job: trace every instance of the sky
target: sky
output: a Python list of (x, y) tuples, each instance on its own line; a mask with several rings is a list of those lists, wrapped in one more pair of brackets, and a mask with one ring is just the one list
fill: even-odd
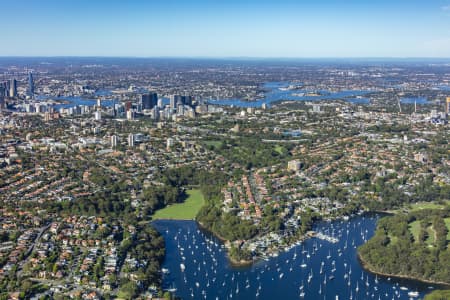
[(257, 57), (280, 58), (363, 57), (450, 57), (450, 0), (225, 0), (25, 0), (0, 0), (1, 15), (0, 26), (3, 30), (0, 45), (0, 56), (121, 56), (144, 57)]

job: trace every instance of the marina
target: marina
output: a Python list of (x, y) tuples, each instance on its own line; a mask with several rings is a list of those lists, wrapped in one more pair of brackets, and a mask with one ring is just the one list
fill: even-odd
[(364, 215), (345, 220), (338, 220), (330, 222), (319, 222), (313, 229), (321, 235), (306, 240), (266, 260), (260, 260), (248, 267), (234, 267), (229, 264), (224, 245), (208, 232), (201, 230), (194, 221), (154, 221), (154, 225), (164, 236), (166, 243), (166, 257), (163, 267), (171, 271), (163, 275), (163, 286), (167, 289), (177, 287), (175, 294), (183, 299), (273, 299), (281, 296), (286, 299), (406, 299), (422, 297), (434, 287), (414, 281), (394, 278), (381, 277), (365, 271), (361, 266), (357, 256), (357, 247), (372, 236), (379, 216), (375, 215)]

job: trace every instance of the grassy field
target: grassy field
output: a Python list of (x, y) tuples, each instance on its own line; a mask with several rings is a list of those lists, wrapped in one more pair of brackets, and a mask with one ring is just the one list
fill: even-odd
[(183, 203), (175, 204), (159, 210), (155, 212), (153, 216), (153, 220), (162, 219), (185, 220), (190, 220), (195, 218), (198, 212), (204, 204), (204, 198), (200, 190), (196, 189), (187, 191), (188, 197)]
[[(445, 206), (440, 204), (434, 203), (422, 202), (420, 203), (416, 203), (411, 205), (411, 209), (409, 210), (414, 211), (426, 209), (441, 209)], [(448, 201), (447, 203), (449, 203)]]
[[(409, 229), (413, 236), (415, 241), (417, 242), (418, 240), (419, 235), (421, 227), (420, 225), (420, 221), (415, 221), (409, 224)], [(426, 230), (428, 234), (428, 238), (424, 241), (429, 245), (434, 245), (435, 241), (435, 233), (431, 226), (428, 226)]]
[(215, 148), (219, 148), (222, 142), (220, 141), (204, 141), (204, 144), (208, 146), (213, 146)]
[(415, 221), (409, 224), (409, 229), (413, 236), (415, 241), (416, 241), (417, 243), (420, 230), (420, 221)]
[(283, 150), (284, 148), (282, 146), (278, 145), (276, 146), (275, 146), (274, 150), (280, 154), (283, 154)]
[(448, 230), (447, 239), (447, 241), (450, 241), (450, 218), (445, 218), (447, 219), (444, 219), (446, 226)]
[(427, 228), (428, 238), (424, 241), (429, 245), (435, 245), (435, 234), (436, 234), (434, 230), (433, 230), (431, 226), (430, 226), (428, 227)]

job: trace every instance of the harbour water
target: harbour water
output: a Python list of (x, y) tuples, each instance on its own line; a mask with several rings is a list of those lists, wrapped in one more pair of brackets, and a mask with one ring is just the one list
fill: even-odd
[[(264, 88), (268, 91), (264, 94), (264, 98), (254, 101), (247, 101), (240, 99), (208, 100), (209, 103), (214, 104), (230, 106), (231, 105), (241, 107), (260, 107), (265, 102), (269, 107), (272, 102), (285, 100), (306, 101), (312, 101), (337, 99), (341, 99), (355, 103), (368, 104), (370, 99), (362, 97), (369, 92), (365, 91), (359, 91), (353, 90), (336, 92), (322, 91), (314, 91), (320, 94), (313, 96), (308, 96), (308, 91), (304, 90), (290, 90), (284, 89), (291, 84), (288, 82), (269, 82), (264, 84)], [(78, 96), (68, 97), (58, 97), (54, 98), (41, 96), (39, 100), (53, 99), (68, 102), (63, 104), (59, 104), (55, 106), (56, 109), (63, 108), (67, 108), (79, 105), (93, 106), (97, 103), (95, 99), (83, 98)], [(100, 90), (94, 96), (102, 96), (111, 97), (112, 95), (111, 91), (105, 90)], [(101, 105), (109, 107), (113, 105), (113, 100), (103, 100)], [(163, 104), (169, 104), (169, 99), (163, 98)], [(118, 99), (115, 103), (119, 103)]]
[(166, 246), (166, 257), (163, 266), (169, 272), (163, 275), (163, 288), (176, 290), (175, 294), (183, 299), (386, 299), (420, 299), (434, 287), (414, 281), (377, 276), (363, 270), (357, 258), (357, 247), (373, 235), (379, 215), (366, 215), (353, 217), (347, 221), (320, 222), (315, 226), (315, 230), (339, 240), (335, 242), (314, 238), (309, 239), (287, 250), (281, 251), (277, 257), (259, 261), (248, 267), (232, 267), (226, 256), (226, 250), (221, 242), (209, 233), (200, 229), (194, 221), (155, 221), (153, 224), (165, 238)]
[(209, 100), (209, 103), (223, 105), (231, 105), (241, 107), (260, 107), (264, 103), (270, 106), (272, 102), (285, 100), (302, 101), (313, 101), (337, 99), (345, 100), (354, 103), (368, 104), (370, 100), (363, 96), (368, 93), (368, 91), (350, 90), (337, 92), (323, 91), (315, 91), (318, 95), (308, 95), (309, 91), (298, 89), (293, 90), (291, 89), (285, 89), (291, 84), (288, 82), (269, 82), (263, 85), (265, 89), (267, 89), (263, 99), (259, 99), (255, 101), (247, 101), (239, 99)]

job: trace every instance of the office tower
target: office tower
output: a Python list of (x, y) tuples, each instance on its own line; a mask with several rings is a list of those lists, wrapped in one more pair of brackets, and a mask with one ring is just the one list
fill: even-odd
[(135, 141), (134, 134), (130, 133), (128, 136), (128, 143), (129, 147), (134, 147)]
[(155, 107), (156, 108), (152, 109), (151, 113), (151, 117), (155, 120), (159, 120), (160, 118), (160, 113), (159, 109)]
[(450, 114), (450, 97), (447, 97), (446, 100), (446, 114)]
[(152, 93), (142, 95), (141, 98), (142, 109), (144, 110), (148, 109), (147, 110), (153, 109), (156, 106), (158, 102), (158, 98), (157, 93), (151, 92)]
[(97, 101), (97, 107), (100, 108), (101, 106), (101, 98), (98, 98)]
[(116, 135), (112, 135), (111, 138), (111, 148), (116, 148), (117, 146), (118, 139)]
[(148, 94), (144, 94), (142, 95), (141, 96), (141, 102), (143, 110), (147, 109), (151, 109), (151, 102), (150, 95)]
[(33, 76), (31, 72), (30, 72), (28, 76), (28, 94), (31, 98), (32, 97), (34, 96), (34, 92), (35, 90)]
[(6, 81), (4, 82), (5, 92), (5, 97), (9, 97), (10, 89), (10, 81)]
[(170, 95), (170, 99), (168, 100), (170, 100), (169, 105), (170, 108), (173, 109), (177, 106), (176, 105), (175, 95)]
[(174, 145), (174, 139), (172, 138), (168, 138), (166, 142), (166, 146), (168, 150), (169, 149)]
[(132, 110), (128, 110), (126, 114), (127, 120), (133, 120), (134, 118), (134, 111)]
[(183, 103), (182, 96), (178, 95), (172, 95), (170, 99), (170, 108), (173, 109), (177, 108), (179, 106), (177, 105), (182, 105)]
[(4, 105), (6, 90), (5, 86), (2, 84), (0, 84), (0, 110), (4, 108)]
[(182, 101), (181, 101), (183, 105), (193, 106), (192, 105), (193, 97), (188, 95), (183, 96), (181, 97), (182, 99)]
[(16, 79), (11, 79), (10, 83), (10, 87), (9, 96), (10, 98), (14, 98), (17, 97), (17, 83)]
[(126, 102), (125, 103), (125, 111), (127, 111), (131, 110), (132, 106), (132, 102), (128, 101)]
[(157, 93), (152, 92), (148, 95), (150, 95), (151, 103), (151, 108), (155, 107), (156, 106), (158, 102), (158, 98)]
[(101, 119), (101, 111), (95, 111), (94, 115), (95, 117), (95, 119), (96, 121), (100, 121)]
[(159, 98), (161, 99), (158, 99), (157, 103), (157, 107), (159, 108), (163, 108), (163, 99)]

